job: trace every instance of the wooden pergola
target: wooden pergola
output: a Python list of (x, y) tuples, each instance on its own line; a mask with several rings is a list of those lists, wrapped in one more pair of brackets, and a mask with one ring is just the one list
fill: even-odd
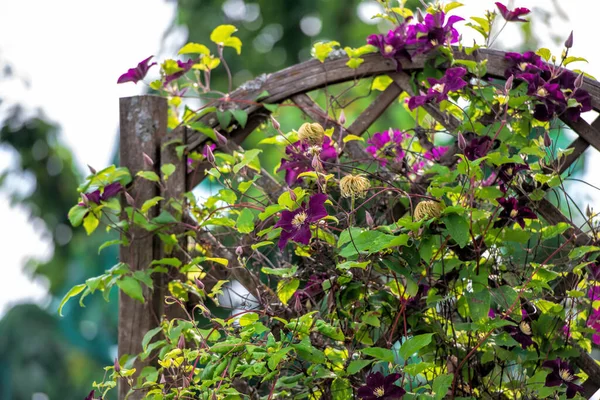
[[(278, 104), (291, 101), (314, 121), (335, 129), (334, 138), (350, 134), (361, 136), (403, 92), (412, 93), (409, 74), (423, 68), (426, 58), (423, 54), (402, 62), (402, 72), (397, 72), (395, 63), (377, 54), (366, 55), (358, 70), (346, 67), (347, 57), (330, 58), (323, 62), (311, 60), (252, 81), (229, 94), (229, 98), (249, 115), (245, 128), (238, 127), (228, 134), (228, 145), (219, 147), (219, 151), (232, 152), (262, 123), (270, 117), (270, 111), (255, 101), (262, 92), (268, 92), (268, 96), (261, 98), (261, 103)], [(138, 206), (155, 196), (176, 197), (191, 190), (205, 178), (204, 170), (211, 168), (208, 164), (198, 166), (196, 173), (186, 173), (186, 160), (176, 157), (174, 141), (188, 145), (188, 151), (200, 150), (210, 138), (183, 126), (167, 133), (167, 100), (153, 96), (137, 96), (120, 99), (120, 154), (121, 166), (127, 167), (133, 176), (145, 169), (143, 152), (154, 160), (157, 168), (170, 162), (178, 167), (161, 191), (152, 181), (140, 180), (134, 185), (131, 193)], [(327, 86), (382, 75), (388, 75), (393, 81), (362, 113), (348, 128), (343, 128), (309, 97), (308, 93)], [(178, 311), (164, 306), (164, 293), (158, 289), (165, 286), (158, 277), (152, 292), (146, 289), (144, 295), (147, 301), (142, 304), (121, 293), (119, 308), (119, 355), (141, 353), (143, 334), (157, 326), (162, 318), (176, 318)], [(128, 264), (132, 271), (146, 269), (154, 259), (161, 259), (161, 246), (156, 239), (138, 227), (130, 230), (133, 239), (130, 246), (121, 248), (120, 261)], [(581, 119), (577, 122), (563, 121), (579, 136), (569, 145), (573, 152), (557, 161), (556, 170), (564, 173), (591, 146), (600, 152), (600, 118), (591, 125)], [(202, 240), (212, 245), (215, 256), (229, 259), (231, 278), (240, 282), (250, 293), (259, 298), (263, 292), (260, 282), (245, 268), (236, 268), (237, 257), (220, 244), (209, 232), (198, 231)], [(546, 199), (530, 202), (530, 206), (552, 225), (564, 221), (572, 226), (562, 234), (578, 246), (593, 244), (595, 240), (576, 226)], [(493, 50), (479, 50), (470, 55), (455, 49), (455, 58), (476, 61), (487, 60), (487, 76), (504, 80), (504, 71), (509, 66), (505, 59), (505, 53)], [(590, 378), (586, 381), (586, 391), (589, 396), (600, 388), (600, 367), (587, 352), (581, 349), (577, 364)], [(432, 105), (427, 103), (425, 110), (450, 132), (455, 132), (461, 123)], [(262, 169), (258, 183), (276, 199), (285, 188), (266, 171)], [(591, 95), (593, 109), (600, 112), (600, 83), (586, 78), (582, 87)], [(368, 155), (357, 141), (348, 141), (344, 150), (353, 160), (367, 160)], [(459, 149), (454, 144), (440, 162), (450, 167), (454, 164)], [(200, 121), (212, 128), (219, 127), (215, 114), (207, 114)], [(413, 190), (424, 193), (429, 183), (423, 179), (414, 184)], [(120, 384), (119, 398), (123, 399), (129, 390), (126, 384)], [(159, 215), (162, 205), (153, 208), (150, 217)], [(143, 394), (135, 393), (129, 399), (143, 398)], [(144, 364), (138, 360), (135, 364), (139, 371)], [(389, 168), (385, 173), (392, 174), (394, 168)]]

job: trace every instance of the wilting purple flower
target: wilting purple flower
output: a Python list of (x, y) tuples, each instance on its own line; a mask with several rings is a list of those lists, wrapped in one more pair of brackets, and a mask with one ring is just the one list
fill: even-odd
[(498, 179), (503, 183), (507, 185), (512, 182), (512, 181), (518, 172), (531, 169), (525, 164), (507, 163), (502, 165), (501, 165), (497, 172)]
[(436, 146), (438, 147), (434, 147), (430, 150), (426, 151), (423, 155), (425, 159), (432, 161), (439, 161), (444, 154), (448, 151), (449, 147), (447, 146)]
[(526, 321), (522, 319), (518, 326), (505, 326), (506, 331), (510, 334), (512, 338), (520, 344), (523, 349), (527, 349), (530, 345), (537, 346), (532, 339), (532, 332), (530, 324)]
[(306, 284), (303, 289), (297, 290), (294, 294), (298, 301), (302, 302), (310, 299), (314, 299), (315, 297), (323, 292), (323, 288), (322, 283), (329, 278), (329, 275), (325, 273), (318, 274), (314, 274), (310, 276)]
[(486, 156), (488, 152), (492, 149), (492, 139), (488, 136), (474, 137), (465, 148), (463, 152), (465, 156), (468, 160), (473, 161), (482, 157)]
[(399, 57), (404, 57), (410, 59), (410, 55), (406, 49), (407, 42), (409, 41), (408, 33), (409, 29), (408, 23), (411, 19), (408, 19), (392, 30), (391, 30), (386, 34), (375, 34), (368, 36), (367, 43), (378, 48), (383, 57), (389, 58), (395, 61), (397, 66), (397, 70), (400, 70), (401, 66), (399, 62)]
[(283, 210), (280, 218), (274, 226), (283, 228), (282, 229), (278, 245), (282, 250), (290, 239), (291, 240), (306, 245), (311, 241), (310, 223), (314, 223), (327, 216), (327, 212), (325, 208), (324, 204), (327, 199), (327, 195), (321, 193), (317, 193), (310, 197), (307, 207), (304, 203), (294, 211)]
[(455, 23), (463, 20), (463, 18), (456, 16), (450, 16), (447, 21), (444, 12), (439, 11), (434, 14), (427, 14), (424, 19), (424, 23), (417, 23), (416, 25), (409, 27), (409, 37), (408, 42), (417, 46), (415, 54), (424, 53), (429, 51), (438, 46), (455, 43), (458, 41), (459, 35), (457, 31), (453, 26)]
[[(101, 201), (106, 201), (115, 196), (123, 189), (121, 183), (115, 182), (104, 187), (102, 194), (98, 188), (94, 192), (86, 193), (85, 195), (88, 201), (99, 205)], [(81, 206), (86, 205), (82, 202), (78, 204)]]
[(515, 10), (510, 10), (500, 2), (495, 3), (499, 10), (503, 18), (508, 22), (528, 22), (528, 20), (520, 18), (521, 16), (529, 14), (530, 10), (526, 8), (520, 7), (513, 9)]
[(118, 84), (129, 82), (133, 82), (136, 84), (145, 77), (148, 71), (152, 66), (156, 65), (156, 62), (152, 63), (153, 64), (148, 65), (149, 61), (153, 56), (151, 56), (138, 63), (137, 67), (128, 69), (128, 71), (119, 77), (117, 83)]
[(398, 130), (393, 130), (391, 137), (389, 129), (388, 131), (378, 132), (366, 141), (369, 145), (366, 149), (367, 152), (371, 154), (374, 158), (378, 160), (381, 166), (386, 166), (389, 158), (393, 157), (395, 162), (401, 162), (405, 155), (401, 145), (402, 141), (411, 136)]
[(504, 76), (508, 79), (511, 75), (517, 77), (521, 74), (526, 73), (535, 73), (541, 71), (548, 71), (549, 67), (544, 63), (539, 55), (532, 51), (528, 51), (523, 53), (509, 52), (505, 54), (505, 59), (511, 62), (512, 65), (505, 70)]
[(323, 162), (337, 158), (337, 153), (329, 136), (325, 136), (322, 146), (310, 145), (301, 141), (295, 143), (286, 147), (286, 154), (290, 159), (282, 159), (279, 171), (286, 170), (285, 178), (286, 182), (291, 187), (296, 181), (301, 173), (310, 171), (313, 169), (311, 164), (316, 155), (318, 161)]
[(408, 106), (410, 110), (412, 110), (429, 102), (434, 101), (437, 103), (448, 99), (448, 93), (459, 90), (467, 85), (467, 82), (462, 79), (468, 71), (462, 67), (453, 68), (447, 69), (444, 76), (440, 79), (428, 78), (430, 86), (426, 95), (414, 96), (409, 99)]
[(366, 378), (366, 384), (358, 389), (358, 397), (363, 400), (394, 400), (401, 399), (406, 392), (404, 389), (394, 384), (401, 376), (399, 373), (393, 373), (385, 376), (380, 372), (376, 372), (374, 373), (370, 373)]
[(517, 222), (524, 230), (525, 224), (524, 219), (537, 219), (537, 215), (528, 207), (519, 205), (517, 198), (512, 197), (510, 198), (497, 198), (496, 201), (503, 207), (503, 211), (499, 214), (498, 218), (501, 226), (507, 222), (512, 221)]
[(186, 73), (191, 69), (193, 65), (197, 63), (197, 60), (191, 59), (188, 60), (184, 62), (177, 60), (177, 64), (178, 66), (181, 70), (165, 76), (165, 85), (166, 85), (182, 76)]
[(566, 391), (567, 398), (573, 398), (577, 392), (584, 393), (584, 388), (581, 386), (574, 383), (574, 382), (578, 377), (574, 375), (574, 372), (570, 365), (565, 361), (559, 358), (550, 361), (546, 361), (541, 365), (552, 370), (547, 376), (546, 379), (545, 386), (549, 387), (560, 386), (564, 384), (567, 388), (567, 393)]

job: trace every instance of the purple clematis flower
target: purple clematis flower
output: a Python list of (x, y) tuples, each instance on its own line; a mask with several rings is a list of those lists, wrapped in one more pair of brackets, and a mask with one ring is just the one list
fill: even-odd
[(474, 137), (465, 148), (463, 152), (466, 158), (471, 161), (481, 158), (487, 155), (488, 152), (493, 148), (492, 143), (492, 138), (488, 136)]
[(600, 286), (595, 285), (588, 290), (588, 298), (593, 301), (595, 301), (600, 300)]
[(544, 80), (540, 74), (530, 73), (525, 73), (518, 76), (518, 78), (528, 83), (528, 95), (532, 96), (539, 101), (535, 106), (534, 111), (534, 118), (543, 121), (548, 121), (556, 115), (560, 114), (566, 110), (567, 106), (567, 101), (562, 91), (560, 83), (552, 83)]
[(430, 150), (426, 151), (423, 155), (425, 159), (432, 161), (439, 161), (444, 154), (448, 151), (449, 147), (447, 146), (436, 146), (438, 147), (434, 147)]
[(593, 329), (597, 332), (596, 333), (592, 335), (592, 340), (594, 344), (599, 345), (600, 345), (600, 309), (593, 309), (587, 321), (587, 326)]
[(293, 144), (286, 147), (286, 154), (290, 159), (282, 159), (278, 172), (284, 170), (286, 171), (285, 177), (286, 183), (290, 186), (294, 184), (298, 179), (299, 174), (313, 170), (312, 162), (315, 157), (321, 162), (325, 162), (329, 160), (334, 160), (337, 156), (337, 152), (329, 136), (325, 136), (322, 146), (310, 145), (299, 140)]
[(588, 264), (588, 279), (596, 281), (600, 281), (600, 266), (596, 263), (590, 263), (592, 264)]
[[(93, 192), (87, 193), (85, 195), (88, 201), (92, 203), (98, 204), (102, 201), (106, 201), (115, 196), (123, 189), (121, 183), (115, 182), (104, 187), (102, 194), (99, 189), (94, 190)], [(83, 206), (86, 205), (82, 202), (78, 205)]]
[(289, 240), (306, 245), (309, 244), (311, 237), (310, 224), (318, 221), (328, 215), (326, 210), (324, 204), (327, 199), (327, 194), (317, 193), (310, 197), (307, 207), (304, 203), (294, 211), (283, 210), (281, 216), (275, 225), (276, 228), (281, 227), (282, 229), (278, 245), (280, 249), (283, 249)]
[[(567, 107), (565, 111), (565, 116), (572, 121), (577, 121), (581, 113), (592, 110), (591, 97), (587, 91), (577, 86), (576, 82), (578, 77), (571, 71), (564, 69), (561, 70), (559, 76), (553, 81), (558, 81), (559, 84), (567, 100)], [(575, 100), (575, 106), (573, 102), (568, 100)]]
[(137, 67), (128, 69), (128, 71), (119, 77), (117, 83), (118, 84), (129, 82), (133, 82), (136, 84), (145, 77), (148, 71), (152, 66), (156, 65), (156, 62), (149, 65), (148, 64), (150, 60), (153, 56), (151, 56), (138, 63)]
[[(201, 153), (205, 160), (208, 160), (211, 155), (212, 155), (214, 161), (214, 157), (213, 153), (216, 148), (216, 144), (206, 144), (203, 149)], [(197, 164), (199, 160), (197, 160), (191, 157), (187, 157), (187, 172), (192, 172), (197, 166)]]
[[(96, 400), (94, 396), (95, 392), (93, 389), (84, 400)], [(96, 399), (98, 400), (102, 400), (102, 398), (98, 398), (100, 399)]]
[(547, 376), (546, 379), (545, 386), (550, 387), (565, 385), (567, 388), (566, 394), (569, 399), (574, 397), (577, 392), (584, 393), (584, 388), (581, 386), (574, 383), (574, 381), (578, 378), (569, 364), (565, 361), (559, 358), (550, 361), (546, 361), (541, 365), (552, 370)]
[(510, 334), (512, 338), (520, 344), (523, 349), (527, 349), (530, 345), (537, 347), (537, 345), (532, 339), (532, 330), (530, 325), (527, 321), (523, 320), (516, 326), (505, 326), (506, 331)]
[(428, 78), (430, 86), (426, 95), (414, 96), (409, 99), (408, 106), (411, 111), (420, 106), (433, 101), (437, 103), (448, 99), (448, 93), (459, 90), (466, 86), (468, 84), (463, 79), (467, 72), (466, 68), (460, 67), (447, 69), (444, 76), (440, 79)]
[(450, 16), (446, 22), (446, 14), (440, 10), (434, 14), (427, 14), (424, 19), (423, 23), (419, 23), (410, 27), (408, 34), (409, 36), (408, 43), (416, 45), (416, 49), (415, 54), (425, 53), (437, 47), (458, 42), (459, 36), (458, 32), (452, 25), (465, 19), (457, 16)]
[(177, 60), (177, 62), (178, 66), (181, 70), (165, 76), (165, 82), (164, 84), (166, 85), (182, 76), (186, 73), (191, 69), (193, 65), (197, 63), (197, 60), (190, 59), (184, 62)]
[(400, 57), (411, 59), (410, 55), (406, 49), (407, 42), (409, 41), (408, 33), (409, 31), (409, 27), (408, 23), (411, 19), (407, 19), (397, 27), (391, 30), (386, 34), (375, 34), (367, 36), (367, 43), (378, 48), (383, 57), (390, 58), (396, 62), (397, 70), (401, 70), (401, 66), (399, 62)]
[(497, 198), (496, 201), (504, 208), (501, 212), (498, 217), (499, 221), (497, 222), (496, 226), (502, 226), (510, 221), (517, 222), (524, 230), (525, 226), (524, 219), (537, 219), (537, 215), (528, 207), (519, 205), (517, 198), (513, 197), (509, 198)]
[(402, 398), (406, 392), (404, 389), (394, 384), (401, 376), (399, 373), (393, 373), (385, 376), (380, 372), (376, 372), (374, 373), (370, 373), (366, 378), (366, 384), (358, 389), (358, 398), (364, 400), (397, 400)]
[(513, 64), (505, 70), (505, 77), (508, 78), (513, 75), (517, 78), (520, 74), (527, 73), (536, 73), (542, 71), (548, 71), (549, 67), (544, 63), (539, 55), (532, 51), (528, 51), (523, 53), (510, 52), (506, 53), (505, 58)]
[(499, 10), (503, 18), (508, 22), (528, 22), (528, 20), (519, 17), (529, 14), (530, 10), (526, 8), (520, 7), (513, 9), (515, 10), (510, 10), (500, 2), (495, 3)]
[(505, 184), (511, 183), (514, 178), (520, 171), (529, 170), (529, 166), (525, 164), (507, 163), (500, 166), (497, 173), (498, 179)]
[(378, 160), (381, 166), (386, 166), (389, 158), (393, 157), (395, 162), (400, 163), (405, 155), (405, 153), (401, 145), (403, 140), (411, 136), (398, 130), (393, 130), (391, 136), (390, 133), (391, 129), (387, 131), (375, 133), (367, 142), (369, 145), (366, 149), (367, 152), (371, 154), (374, 158)]

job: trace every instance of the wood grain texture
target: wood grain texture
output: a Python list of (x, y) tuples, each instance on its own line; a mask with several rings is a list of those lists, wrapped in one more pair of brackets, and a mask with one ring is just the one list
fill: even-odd
[[(133, 178), (139, 171), (146, 169), (143, 154), (144, 152), (158, 164), (160, 139), (166, 134), (167, 122), (167, 100), (156, 96), (137, 96), (120, 99), (120, 165), (128, 168)], [(153, 292), (144, 286), (143, 293), (145, 300), (143, 304), (119, 291), (119, 317), (118, 348), (119, 358), (125, 354), (134, 355), (142, 352), (141, 341), (146, 332), (158, 326), (161, 312), (162, 297), (159, 292)], [(132, 227), (129, 232), (130, 246), (120, 248), (120, 261), (129, 265), (131, 271), (145, 270), (155, 258), (156, 244), (152, 235), (140, 228)], [(135, 201), (137, 207), (141, 207), (144, 201), (158, 195), (158, 189), (155, 183), (142, 179), (134, 179), (134, 183), (128, 191)], [(119, 399), (124, 399), (130, 389), (125, 381), (121, 380), (118, 391)], [(142, 392), (134, 392), (127, 399), (136, 400), (144, 398)], [(134, 365), (138, 372), (149, 363), (137, 360)], [(150, 210), (150, 217), (157, 215), (155, 210)], [(160, 286), (160, 282), (157, 278), (153, 284)], [(127, 206), (123, 198), (122, 205)]]

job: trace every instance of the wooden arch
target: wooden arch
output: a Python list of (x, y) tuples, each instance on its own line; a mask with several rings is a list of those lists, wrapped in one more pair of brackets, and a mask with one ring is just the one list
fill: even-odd
[[(276, 104), (291, 101), (313, 120), (334, 129), (334, 139), (349, 134), (361, 136), (403, 92), (412, 93), (409, 73), (423, 69), (427, 56), (421, 55), (401, 61), (402, 71), (397, 72), (395, 63), (377, 54), (364, 55), (364, 62), (356, 69), (347, 68), (347, 56), (331, 56), (324, 62), (310, 60), (248, 82), (228, 95), (228, 100), (249, 115), (246, 127), (236, 127), (228, 135), (228, 143), (218, 149), (229, 153), (237, 150), (244, 139), (270, 116), (270, 111), (261, 104)], [(174, 142), (187, 144), (188, 151), (200, 150), (210, 139), (197, 131), (182, 126), (167, 134), (167, 104), (165, 99), (152, 96), (140, 96), (120, 99), (120, 159), (122, 165), (129, 168), (132, 176), (145, 168), (142, 152), (161, 164), (172, 163), (178, 167), (161, 191), (152, 182), (142, 181), (135, 184), (132, 194), (139, 206), (146, 200), (159, 195), (174, 197), (191, 190), (205, 178), (203, 172), (209, 165), (200, 165), (195, 172), (186, 173), (186, 164), (176, 156)], [(326, 86), (382, 75), (388, 75), (393, 81), (359, 116), (348, 128), (342, 127), (306, 94)], [(141, 353), (141, 339), (147, 331), (157, 326), (162, 315), (169, 317), (170, 311), (163, 306), (163, 292), (143, 293), (149, 301), (141, 304), (121, 294), (119, 310), (119, 355)], [(564, 121), (578, 136), (569, 146), (573, 152), (557, 161), (557, 170), (563, 173), (591, 146), (600, 152), (600, 118), (590, 125), (582, 119), (576, 122)], [(131, 270), (145, 269), (153, 259), (160, 258), (160, 245), (140, 231), (142, 238), (121, 249), (121, 261), (129, 264)], [(571, 226), (563, 235), (578, 245), (589, 245), (596, 241), (572, 223), (549, 200), (530, 201), (530, 206), (552, 225), (563, 221)], [(231, 276), (240, 282), (255, 296), (260, 296), (259, 282), (244, 268), (236, 268), (237, 257), (220, 244), (210, 233), (198, 231), (199, 236), (212, 245), (215, 256), (229, 259)], [(487, 49), (481, 49), (469, 54), (454, 48), (454, 56), (456, 60), (487, 61), (487, 76), (504, 80), (504, 71), (508, 66), (504, 52)], [(592, 357), (582, 349), (577, 349), (581, 352), (576, 364), (590, 377), (586, 382), (586, 394), (590, 395), (600, 388), (600, 367)], [(450, 132), (455, 132), (461, 123), (431, 104), (423, 106), (429, 114)], [(266, 171), (262, 170), (258, 183), (276, 199), (285, 188)], [(600, 83), (585, 77), (583, 87), (591, 96), (593, 109), (600, 112)], [(344, 149), (352, 159), (367, 159), (366, 151), (355, 141), (349, 141)], [(452, 166), (458, 149), (454, 144), (439, 162)], [(201, 118), (201, 122), (213, 129), (219, 126), (215, 113), (210, 113)], [(415, 183), (413, 190), (424, 193), (429, 184), (424, 180)], [(121, 384), (118, 398), (123, 399), (129, 388)], [(221, 98), (213, 105), (220, 106), (226, 102)], [(160, 207), (154, 207), (155, 216), (160, 213)], [(265, 90), (269, 94), (256, 101)], [(144, 364), (138, 361), (137, 366), (139, 371)], [(135, 238), (137, 232), (135, 227), (131, 233)], [(186, 223), (194, 224), (193, 220), (187, 218)], [(134, 394), (130, 399), (142, 398)]]

